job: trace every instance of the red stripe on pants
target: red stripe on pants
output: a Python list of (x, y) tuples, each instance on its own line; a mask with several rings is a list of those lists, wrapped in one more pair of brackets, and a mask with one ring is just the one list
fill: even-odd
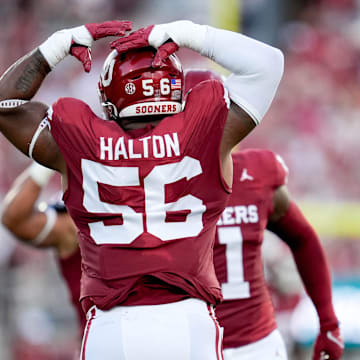
[(81, 360), (85, 360), (85, 352), (87, 340), (90, 328), (92, 321), (95, 316), (96, 313), (95, 308), (91, 310), (91, 314), (90, 318), (87, 322), (84, 335), (81, 352)]
[(220, 330), (221, 332), (220, 326), (216, 318), (213, 306), (208, 304), (207, 306), (208, 308), (209, 314), (215, 325), (216, 331), (216, 350), (217, 360), (224, 360), (222, 350), (223, 350), (222, 343), (222, 338), (220, 335)]

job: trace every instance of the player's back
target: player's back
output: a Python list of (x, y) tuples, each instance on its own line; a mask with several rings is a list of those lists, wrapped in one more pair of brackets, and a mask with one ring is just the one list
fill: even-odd
[(267, 335), (276, 327), (271, 299), (265, 284), (261, 248), (268, 219), (273, 209), (273, 194), (276, 188), (286, 182), (286, 171), (276, 155), (270, 151), (250, 149), (233, 154), (233, 189), (227, 205), (218, 223), (214, 255), (216, 273), (221, 284), (224, 300), (216, 309), (218, 320), (224, 328), (224, 348), (232, 348), (242, 346), (260, 339)]
[[(79, 230), (79, 240), (83, 259), (82, 298), (89, 300), (99, 308), (106, 309), (118, 304), (127, 305), (152, 304), (171, 302), (190, 297), (197, 297), (212, 303), (218, 302), (221, 296), (213, 267), (212, 248), (216, 222), (225, 205), (229, 191), (221, 176), (219, 156), (220, 141), (228, 110), (223, 86), (216, 80), (199, 86), (188, 97), (184, 112), (164, 118), (157, 126), (125, 132), (116, 122), (103, 120), (94, 115), (86, 104), (71, 98), (59, 100), (53, 107), (50, 116), (52, 133), (67, 162), (68, 188), (64, 196), (65, 203)], [(153, 111), (160, 114), (165, 105), (160, 103)], [(137, 111), (141, 112), (144, 105), (140, 105)]]

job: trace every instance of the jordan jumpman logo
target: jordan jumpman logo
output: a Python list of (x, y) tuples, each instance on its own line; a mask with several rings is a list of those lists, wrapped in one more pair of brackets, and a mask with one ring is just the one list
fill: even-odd
[(255, 179), (250, 175), (249, 175), (246, 168), (244, 168), (241, 175), (240, 180), (241, 182), (247, 180), (252, 181)]

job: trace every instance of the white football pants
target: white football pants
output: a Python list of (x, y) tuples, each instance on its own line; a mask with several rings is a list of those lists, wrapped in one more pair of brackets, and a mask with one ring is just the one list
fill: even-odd
[(260, 340), (253, 343), (236, 348), (226, 349), (223, 350), (224, 360), (259, 360), (263, 359), (270, 360), (287, 360), (287, 354), (285, 345), (282, 337), (279, 331), (276, 329), (267, 336)]
[(119, 306), (107, 311), (101, 311), (94, 306), (88, 312), (88, 320), (84, 332), (80, 360), (197, 360), (222, 360), (221, 348), (222, 344), (222, 330), (216, 320), (213, 308), (202, 300), (194, 299), (189, 299), (169, 304), (138, 306)]

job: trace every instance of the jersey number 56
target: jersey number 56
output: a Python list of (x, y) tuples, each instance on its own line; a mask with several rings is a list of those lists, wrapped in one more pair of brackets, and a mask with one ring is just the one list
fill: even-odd
[[(143, 233), (146, 225), (147, 232), (165, 241), (197, 236), (203, 228), (202, 216), (206, 209), (202, 200), (190, 194), (186, 195), (171, 203), (165, 203), (165, 185), (175, 182), (183, 178), (190, 179), (202, 173), (200, 162), (193, 158), (186, 156), (180, 162), (155, 166), (148, 175), (143, 178), (145, 203), (145, 212), (146, 216), (127, 205), (121, 205), (104, 202), (100, 199), (98, 183), (119, 187), (140, 186), (139, 167), (118, 167), (110, 166), (82, 158), (83, 189), (84, 193), (83, 204), (87, 212), (102, 214), (121, 214), (124, 222), (120, 225), (106, 225), (101, 221), (89, 223), (90, 235), (97, 244), (129, 244)], [(183, 210), (190, 210), (184, 222), (166, 222), (166, 212), (171, 211), (180, 211)]]

